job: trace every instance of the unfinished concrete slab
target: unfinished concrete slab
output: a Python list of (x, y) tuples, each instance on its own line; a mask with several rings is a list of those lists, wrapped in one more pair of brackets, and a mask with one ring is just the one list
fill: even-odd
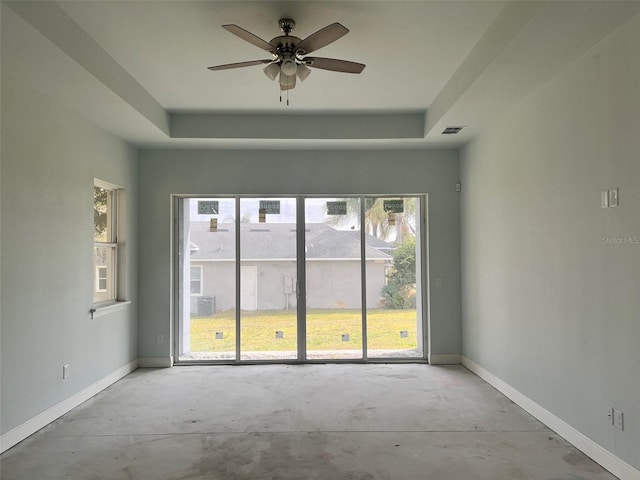
[(335, 365), (196, 366), (154, 370), (140, 369), (0, 456), (2, 479), (142, 479), (157, 480), (212, 479), (349, 479), (353, 480), (484, 479), (604, 480), (616, 478), (462, 366), (443, 367), (413, 364)]

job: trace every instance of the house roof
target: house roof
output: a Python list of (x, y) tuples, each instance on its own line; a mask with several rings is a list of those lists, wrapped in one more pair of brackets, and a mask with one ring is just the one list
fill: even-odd
[[(387, 242), (379, 238), (369, 234), (365, 234), (365, 241), (367, 245), (383, 252), (388, 253), (395, 248), (394, 244), (391, 242)], [(360, 239), (360, 230), (344, 230), (343, 233), (350, 235), (354, 238), (358, 240)]]
[[(289, 223), (267, 224), (249, 224), (240, 224), (241, 234), (241, 258), (246, 259), (296, 259), (296, 231), (295, 224)], [(360, 259), (360, 241), (350, 231), (341, 231), (322, 223), (307, 224), (305, 229), (306, 247), (306, 258), (312, 260), (326, 259), (347, 260)], [(227, 224), (218, 224), (218, 232), (210, 232), (208, 222), (192, 222), (190, 231), (191, 251), (191, 260), (235, 260), (235, 225), (231, 223)], [(386, 260), (391, 259), (390, 255), (372, 246), (368, 237), (364, 255), (367, 260)], [(389, 244), (382, 242), (387, 249)]]

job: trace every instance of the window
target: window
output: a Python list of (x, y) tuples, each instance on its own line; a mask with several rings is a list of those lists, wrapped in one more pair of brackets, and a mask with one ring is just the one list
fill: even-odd
[(114, 302), (117, 296), (116, 273), (118, 252), (117, 225), (117, 188), (96, 180), (94, 187), (94, 278), (93, 299), (94, 303)]
[(108, 278), (107, 267), (103, 266), (96, 266), (96, 292), (100, 293), (107, 292)]
[(202, 295), (202, 266), (190, 266), (190, 291), (191, 295)]

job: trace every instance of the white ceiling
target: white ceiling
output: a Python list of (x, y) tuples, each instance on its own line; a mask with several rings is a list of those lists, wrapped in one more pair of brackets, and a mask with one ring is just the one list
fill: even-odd
[[(66, 1), (59, 5), (168, 111), (353, 111), (386, 111), (425, 110), (486, 30), (500, 10), (503, 2), (454, 1), (444, 2), (356, 1), (250, 2), (238, 1), (222, 2), (182, 1), (178, 2)], [(266, 40), (281, 35), (277, 19), (291, 17), (297, 22), (293, 35), (303, 38), (334, 22), (340, 22), (351, 31), (346, 36), (318, 51), (313, 55), (357, 61), (368, 65), (361, 75), (314, 70), (309, 78), (290, 93), (290, 109), (279, 103), (279, 87), (262, 73), (262, 66), (214, 72), (206, 70), (206, 66), (251, 60), (270, 58), (269, 54), (222, 29), (221, 24), (237, 24)]]
[[(143, 147), (274, 148), (424, 148), (462, 145), (493, 118), (560, 70), (640, 10), (640, 2), (403, 1), (104, 1), (6, 2), (12, 11), (3, 6), (3, 75), (8, 69), (118, 136)], [(280, 102), (278, 84), (269, 80), (257, 66), (212, 73), (206, 66), (266, 58), (270, 55), (221, 28), (222, 24), (235, 23), (268, 41), (280, 33), (277, 21), (284, 16), (296, 20), (294, 35), (303, 38), (336, 20), (351, 30), (349, 34), (313, 55), (356, 61), (368, 65), (360, 76), (314, 69), (310, 77), (290, 92), (290, 106)], [(273, 139), (273, 126), (283, 114), (292, 126)], [(440, 133), (446, 125), (466, 125), (461, 135), (445, 137)], [(199, 125), (185, 134), (185, 125)], [(348, 126), (361, 121), (359, 130)]]

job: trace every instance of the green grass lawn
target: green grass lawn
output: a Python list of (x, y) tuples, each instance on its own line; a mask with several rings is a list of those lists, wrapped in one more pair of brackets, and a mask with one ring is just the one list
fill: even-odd
[[(241, 312), (241, 347), (243, 351), (297, 351), (297, 341), (296, 312), (292, 310), (282, 311)], [(307, 350), (346, 350), (362, 348), (362, 322), (360, 310), (316, 310), (307, 312)], [(401, 350), (417, 348), (417, 323), (415, 310), (384, 310), (378, 309), (367, 311), (368, 349)], [(191, 352), (235, 352), (235, 311), (217, 312), (213, 317), (191, 319)], [(276, 339), (275, 331), (283, 331), (283, 338)], [(401, 338), (400, 333), (403, 329), (408, 332), (408, 338)], [(341, 341), (344, 333), (349, 333), (349, 341)], [(216, 332), (223, 332), (223, 339), (216, 339)]]

